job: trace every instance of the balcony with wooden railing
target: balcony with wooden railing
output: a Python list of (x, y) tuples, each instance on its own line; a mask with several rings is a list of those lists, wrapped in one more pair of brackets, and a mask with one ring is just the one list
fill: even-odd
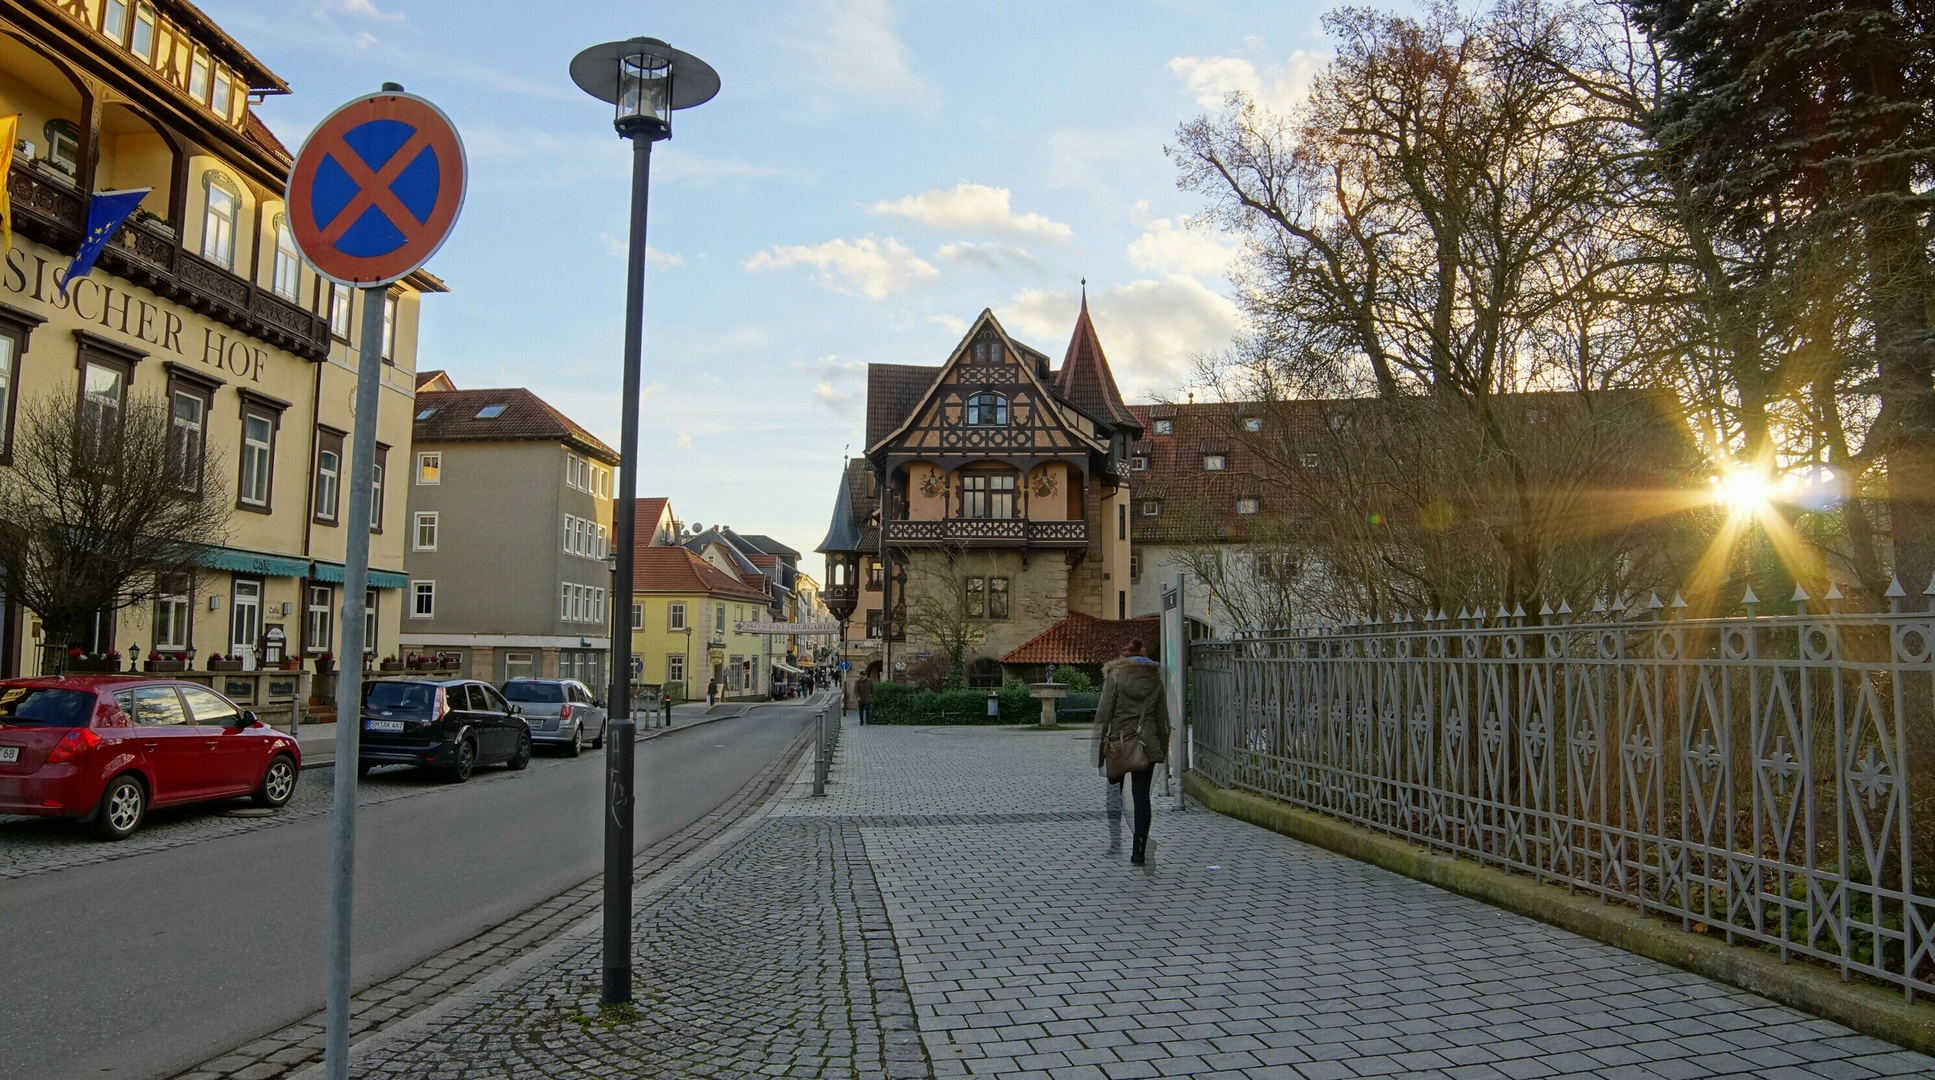
[(1024, 519), (964, 518), (949, 518), (940, 520), (897, 520), (887, 522), (887, 539), (889, 543), (914, 546), (929, 545), (1064, 547), (1085, 546), (1088, 541), (1086, 520), (1059, 520), (1037, 521)]
[[(325, 319), (182, 247), (175, 229), (157, 221), (130, 220), (122, 226), (98, 261), (104, 270), (266, 343), (312, 361), (325, 359), (331, 342)], [(71, 182), (38, 162), (15, 162), (8, 179), (17, 233), (69, 255), (78, 248), (85, 225), (86, 195)]]

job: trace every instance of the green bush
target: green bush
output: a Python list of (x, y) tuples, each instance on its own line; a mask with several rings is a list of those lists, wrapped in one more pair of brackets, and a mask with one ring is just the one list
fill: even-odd
[(1069, 693), (1074, 694), (1089, 693), (1095, 689), (1093, 682), (1087, 673), (1080, 668), (1061, 664), (1052, 669), (1049, 674), (1049, 681), (1062, 683), (1066, 685)]
[(929, 691), (901, 683), (876, 684), (870, 718), (871, 723), (924, 725), (953, 724), (1006, 724), (1035, 722), (1039, 717), (1039, 703), (1032, 698), (1025, 683), (1011, 681), (998, 691), (999, 717), (990, 718), (987, 714), (988, 691), (976, 689)]

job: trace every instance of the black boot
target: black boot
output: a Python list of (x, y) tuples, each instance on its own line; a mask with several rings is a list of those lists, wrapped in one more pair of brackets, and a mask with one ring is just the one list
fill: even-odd
[(1134, 843), (1130, 860), (1131, 865), (1137, 866), (1141, 866), (1145, 865), (1145, 841), (1139, 839)]

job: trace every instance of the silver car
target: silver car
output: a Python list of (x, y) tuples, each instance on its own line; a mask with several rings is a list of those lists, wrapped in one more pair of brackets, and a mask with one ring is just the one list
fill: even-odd
[(603, 700), (580, 682), (568, 679), (517, 678), (507, 681), (502, 688), (503, 696), (520, 707), (534, 743), (562, 747), (568, 756), (578, 756), (587, 742), (596, 749), (604, 745), (608, 715)]

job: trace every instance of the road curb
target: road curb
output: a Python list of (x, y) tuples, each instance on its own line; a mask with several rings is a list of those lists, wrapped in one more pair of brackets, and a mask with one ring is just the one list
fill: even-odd
[(1862, 984), (1842, 982), (1836, 975), (1803, 963), (1786, 963), (1752, 946), (1732, 946), (1720, 940), (1679, 930), (1657, 917), (1463, 859), (1422, 849), (1409, 841), (1386, 836), (1266, 797), (1219, 787), (1193, 769), (1184, 776), (1184, 791), (1214, 811), (1625, 950), (1721, 982), (1922, 1053), (1935, 1054), (1935, 1003), (1910, 1004), (1898, 993)]

